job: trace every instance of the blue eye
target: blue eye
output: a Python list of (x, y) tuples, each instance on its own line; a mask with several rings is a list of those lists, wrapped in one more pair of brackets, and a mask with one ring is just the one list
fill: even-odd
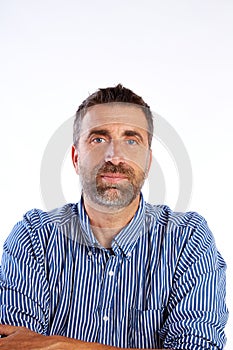
[(100, 137), (96, 137), (98, 138), (94, 138), (92, 141), (92, 142), (97, 143), (104, 143), (105, 141), (106, 140)]
[(137, 141), (133, 140), (134, 139), (129, 139), (128, 141), (127, 139), (127, 143), (130, 145), (134, 145), (137, 144)]

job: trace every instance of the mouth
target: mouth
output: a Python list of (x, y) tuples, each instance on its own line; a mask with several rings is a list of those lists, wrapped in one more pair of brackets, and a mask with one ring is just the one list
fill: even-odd
[(128, 180), (128, 178), (125, 174), (119, 173), (105, 173), (100, 175), (101, 179), (105, 181), (103, 182), (114, 183), (112, 184), (117, 183), (118, 183), (122, 181)]

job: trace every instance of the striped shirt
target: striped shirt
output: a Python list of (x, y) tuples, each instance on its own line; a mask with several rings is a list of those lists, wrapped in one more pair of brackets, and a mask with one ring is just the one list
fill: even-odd
[(4, 245), (0, 274), (0, 323), (24, 326), (44, 335), (61, 335), (90, 342), (97, 342), (123, 348), (168, 348), (193, 350), (208, 349), (215, 350), (223, 349), (225, 342), (224, 328), (228, 314), (225, 304), (225, 263), (216, 248), (214, 239), (203, 217), (194, 212), (182, 213), (175, 213), (166, 206), (154, 206), (144, 202), (141, 196), (140, 206), (130, 223), (113, 239), (111, 251), (100, 246), (91, 230), (89, 220), (81, 199), (78, 204), (67, 204), (61, 208), (48, 212), (35, 209), (27, 212), (22, 221), (16, 224)]

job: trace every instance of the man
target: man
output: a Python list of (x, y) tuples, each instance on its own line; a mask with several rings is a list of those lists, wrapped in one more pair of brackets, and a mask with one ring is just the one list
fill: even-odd
[(47, 213), (39, 210), (32, 210), (25, 215), (23, 220), (16, 225), (4, 245), (0, 282), (1, 307), (0, 332), (4, 337), (0, 341), (0, 349), (106, 349), (117, 348), (184, 349), (188, 350), (205, 349), (218, 350), (223, 348), (225, 343), (224, 328), (227, 318), (227, 310), (225, 304), (225, 263), (216, 249), (213, 237), (204, 219), (196, 213), (174, 213), (167, 206), (146, 204), (140, 191), (148, 174), (151, 162), (151, 144), (153, 132), (153, 119), (149, 106), (138, 96), (130, 90), (119, 85), (113, 88), (101, 89), (87, 98), (78, 109), (74, 125), (74, 144), (72, 148), (73, 163), (82, 185), (82, 197), (78, 204), (70, 204)]

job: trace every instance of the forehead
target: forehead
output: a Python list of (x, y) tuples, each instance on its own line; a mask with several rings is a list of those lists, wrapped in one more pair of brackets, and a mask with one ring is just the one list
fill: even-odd
[(92, 129), (99, 128), (122, 128), (120, 127), (131, 129), (141, 129), (142, 133), (143, 131), (147, 132), (148, 128), (146, 117), (142, 109), (138, 107), (133, 104), (115, 103), (108, 103), (104, 104), (100, 104), (89, 108), (83, 118), (81, 128), (81, 133), (84, 133)]

